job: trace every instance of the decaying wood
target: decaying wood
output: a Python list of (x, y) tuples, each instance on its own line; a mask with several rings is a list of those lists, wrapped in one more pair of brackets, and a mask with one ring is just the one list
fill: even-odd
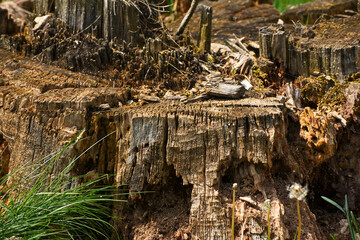
[(74, 0), (60, 0), (56, 1), (52, 0), (35, 0), (35, 12), (39, 15), (47, 14), (52, 11), (56, 16), (69, 25), (77, 32), (81, 31), (90, 26), (92, 27), (88, 31), (97, 37), (109, 40), (113, 39), (122, 40), (135, 43), (139, 40), (140, 22), (139, 9), (132, 4), (128, 4), (123, 1), (117, 1), (107, 0), (103, 1), (95, 0), (80, 1)]
[(288, 99), (287, 103), (296, 107), (297, 108), (301, 108), (301, 89), (297, 88), (295, 88), (293, 82), (290, 82), (285, 84), (286, 96)]
[(251, 39), (248, 43), (249, 46), (255, 49), (259, 49), (260, 47), (258, 43), (254, 41), (251, 41)]
[(185, 98), (183, 102), (184, 104), (193, 103), (209, 99), (209, 96), (206, 94), (202, 94), (202, 95), (195, 97), (186, 99)]
[(225, 98), (237, 99), (243, 96), (245, 92), (245, 90), (244, 86), (240, 85), (235, 85), (220, 83), (218, 86), (218, 87), (210, 89), (207, 94), (207, 95), (216, 97)]
[(224, 40), (227, 46), (231, 49), (236, 52), (238, 52), (243, 55), (246, 55), (247, 54), (242, 48), (238, 46), (228, 39), (226, 39)]
[(242, 47), (238, 46), (231, 41), (225, 38), (225, 42), (228, 47), (238, 53), (231, 54), (230, 57), (234, 57), (235, 62), (231, 65), (232, 71), (238, 72), (237, 73), (246, 75), (248, 74), (251, 67), (256, 60), (255, 57), (249, 54), (245, 46)]
[(34, 0), (34, 10), (36, 14), (41, 15), (45, 15), (51, 12), (54, 12), (55, 8), (55, 0)]
[(242, 42), (242, 41), (244, 38), (244, 37), (240, 39), (236, 36), (237, 35), (233, 33), (233, 35), (238, 46), (242, 48), (246, 53), (250, 54), (250, 53), (247, 48), (246, 48)]
[(18, 1), (3, 1), (5, 2), (0, 2), (0, 34), (7, 34), (11, 35), (16, 33), (23, 32), (25, 25), (26, 22), (31, 14), (29, 11), (23, 8), (19, 5), (17, 5), (21, 3)]
[(287, 60), (286, 55), (286, 42), (285, 29), (283, 25), (272, 25), (268, 27), (264, 27), (260, 28), (260, 44), (259, 42), (260, 48), (260, 57), (261, 57), (277, 61), (285, 66), (287, 64), (286, 61)]
[(357, 40), (360, 35), (356, 29), (360, 21), (360, 15), (355, 15), (348, 18), (343, 18), (340, 20), (330, 20), (333, 27), (329, 27), (329, 22), (321, 22), (312, 27), (302, 25), (299, 23), (294, 24), (294, 29), (285, 31), (283, 25), (274, 25), (260, 29), (260, 56), (279, 63), (292, 75), (306, 75), (323, 73), (329, 75), (334, 75), (342, 79), (346, 75), (360, 71), (360, 49)]
[(212, 18), (212, 8), (204, 5), (200, 5), (201, 13), (200, 23), (200, 27), (198, 41), (198, 45), (200, 49), (201, 52), (210, 52), (211, 46), (211, 38)]
[(141, 99), (148, 102), (153, 102), (153, 103), (161, 101), (160, 100), (160, 98), (156, 96), (153, 96), (141, 94), (140, 96), (140, 100)]

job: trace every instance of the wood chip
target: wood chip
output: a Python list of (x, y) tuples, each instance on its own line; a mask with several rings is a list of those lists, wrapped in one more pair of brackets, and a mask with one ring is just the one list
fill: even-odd
[(240, 85), (235, 85), (219, 83), (218, 87), (210, 89), (207, 93), (207, 95), (213, 97), (226, 98), (237, 99), (243, 96), (245, 92), (245, 90), (244, 86)]

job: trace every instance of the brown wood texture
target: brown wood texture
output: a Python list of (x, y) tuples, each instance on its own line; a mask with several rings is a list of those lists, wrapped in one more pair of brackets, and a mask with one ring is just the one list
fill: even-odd
[(198, 40), (198, 45), (200, 49), (201, 52), (210, 52), (211, 46), (211, 39), (212, 19), (212, 8), (204, 5), (199, 5), (201, 12), (200, 24), (198, 25), (200, 26)]
[(81, 0), (35, 0), (35, 12), (39, 15), (47, 14), (52, 11), (55, 15), (73, 28), (75, 32), (86, 30), (95, 36), (100, 38), (104, 38), (108, 40), (115, 39), (127, 41), (137, 43), (140, 32), (140, 10), (135, 5), (127, 3), (123, 1), (117, 1), (107, 0), (103, 1), (97, 0), (89, 0), (85, 1)]

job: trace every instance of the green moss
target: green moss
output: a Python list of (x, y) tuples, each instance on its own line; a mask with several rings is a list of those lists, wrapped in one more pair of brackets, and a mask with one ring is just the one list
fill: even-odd
[(349, 75), (347, 81), (350, 82), (359, 83), (360, 81), (360, 72), (359, 72)]
[(258, 65), (254, 65), (251, 69), (252, 74), (254, 81), (259, 88), (265, 88), (264, 83), (268, 78), (268, 74), (262, 71)]
[(321, 99), (329, 89), (333, 87), (335, 84), (335, 80), (331, 78), (329, 79), (324, 76), (320, 77), (312, 78), (305, 78), (301, 80), (301, 86), (303, 86), (301, 90), (301, 101), (304, 106), (308, 106), (313, 108), (317, 107)]
[(319, 105), (320, 108), (327, 109), (335, 110), (339, 108), (342, 104), (344, 104), (346, 100), (346, 96), (344, 92), (344, 90), (348, 87), (349, 83), (341, 83), (337, 82), (334, 86), (327, 91), (320, 100)]
[(322, 76), (320, 77), (303, 79), (302, 84), (301, 100), (304, 107), (309, 106), (307, 107), (315, 108), (328, 109), (335, 110), (343, 104), (346, 100), (346, 96), (344, 90), (348, 87), (349, 83), (348, 80), (342, 83), (334, 78)]

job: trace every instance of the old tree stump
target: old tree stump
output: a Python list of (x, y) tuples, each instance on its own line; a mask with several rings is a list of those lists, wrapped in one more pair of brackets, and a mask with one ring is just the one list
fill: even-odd
[[(235, 37), (238, 44), (228, 41), (230, 55), (214, 54), (214, 63), (195, 60), (201, 58), (192, 51), (169, 46), (162, 36), (148, 38), (141, 11), (144, 6), (113, 0), (34, 0), (37, 15), (52, 13), (63, 21), (49, 17), (48, 22), (35, 31), (35, 38), (46, 38), (41, 44), (25, 45), (22, 50), (42, 62), (57, 64), (60, 68), (40, 63), (0, 49), (0, 104), (0, 149), (9, 148), (4, 157), (11, 156), (8, 165), (0, 164), (8, 172), (21, 165), (23, 159), (38, 159), (60, 149), (83, 129), (85, 140), (67, 151), (50, 174), (55, 175), (73, 158), (110, 132), (114, 134), (97, 144), (76, 162), (74, 175), (109, 174), (109, 182), (117, 186), (125, 184), (130, 191), (148, 193), (131, 195), (129, 201), (130, 211), (115, 207), (113, 214), (124, 221), (115, 221), (116, 226), (123, 226), (125, 238), (131, 239), (229, 239), (231, 230), (232, 185), (236, 182), (235, 224), (236, 238), (261, 239), (267, 235), (267, 220), (263, 210), (266, 199), (270, 199), (271, 239), (290, 239), (296, 232), (294, 203), (289, 201), (286, 186), (297, 180), (312, 187), (310, 200), (301, 204), (303, 226), (302, 237), (324, 239), (328, 236), (314, 217), (312, 205), (320, 193), (336, 189), (338, 194), (343, 196), (347, 188), (355, 190), (349, 198), (349, 207), (356, 207), (359, 199), (360, 171), (353, 167), (359, 164), (360, 134), (355, 130), (359, 128), (360, 83), (356, 82), (343, 88), (346, 95), (343, 106), (331, 112), (317, 111), (315, 107), (302, 109), (300, 104), (301, 92), (297, 84), (288, 79), (285, 90), (292, 103), (283, 96), (275, 96), (275, 91), (259, 90), (246, 90), (240, 85), (238, 77), (256, 72), (246, 66), (258, 61), (257, 52), (279, 70), (275, 75), (316, 75), (327, 74), (341, 78), (360, 69), (359, 30), (359, 15), (317, 22), (314, 26), (294, 25), (269, 25), (278, 20), (280, 14), (269, 4), (255, 4), (251, 1), (233, 0), (233, 5), (223, 8), (228, 0), (205, 2), (209, 6), (193, 14), (200, 19), (202, 13), (200, 48), (210, 54), (211, 14), (214, 19), (213, 32), (220, 33), (212, 39), (218, 42), (219, 36)], [(222, 63), (228, 60), (240, 55), (235, 64), (240, 69), (229, 75)], [(177, 77), (174, 72), (181, 76), (196, 75), (175, 90), (169, 87)], [(268, 27), (260, 28), (260, 44), (247, 45), (248, 39), (255, 40), (259, 27), (266, 23)], [(15, 40), (26, 42), (25, 36), (16, 36), (10, 40), (2, 35), (0, 40), (9, 40), (7, 46), (12, 46)], [(328, 0), (342, 7), (352, 5), (355, 1)], [(116, 77), (130, 82), (123, 85), (111, 80)], [(209, 64), (208, 73), (201, 72), (204, 64)], [(83, 69), (88, 70), (92, 75), (76, 72)], [(292, 9), (285, 13), (293, 20)], [(153, 79), (160, 79), (162, 86)], [(249, 38), (240, 40), (236, 36)], [(106, 66), (111, 66), (112, 73)]]
[(81, 1), (77, 0), (35, 0), (35, 13), (39, 15), (47, 14), (52, 11), (56, 16), (69, 25), (76, 31), (81, 31), (87, 28), (94, 36), (110, 40), (115, 38), (129, 42), (135, 43), (139, 40), (141, 27), (140, 22), (140, 5), (138, 6), (131, 2), (107, 0), (104, 1), (94, 0)]
[(200, 23), (200, 27), (198, 39), (198, 45), (200, 49), (201, 52), (210, 52), (211, 44), (211, 38), (212, 18), (212, 9), (213, 8), (202, 5), (200, 5), (201, 13)]
[(271, 60), (281, 64), (289, 73), (295, 76), (301, 75), (308, 76), (312, 74), (318, 75), (320, 73), (336, 76), (342, 80), (346, 75), (360, 71), (360, 48), (358, 41), (360, 35), (357, 29), (360, 25), (360, 19), (359, 14), (342, 18), (336, 18), (328, 20), (320, 20), (314, 25), (305, 25), (298, 22), (291, 25), (273, 25), (266, 27), (260, 28), (260, 56)]

